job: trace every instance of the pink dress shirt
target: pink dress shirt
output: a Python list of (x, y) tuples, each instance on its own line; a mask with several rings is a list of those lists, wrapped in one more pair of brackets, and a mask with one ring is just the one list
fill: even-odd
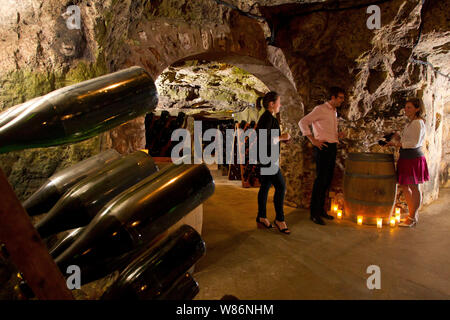
[(327, 102), (317, 106), (308, 114), (302, 118), (299, 122), (299, 126), (301, 131), (304, 136), (310, 135), (311, 133), (309, 126), (312, 125), (314, 138), (318, 140), (323, 140), (329, 143), (338, 143), (338, 126), (337, 113), (335, 109)]

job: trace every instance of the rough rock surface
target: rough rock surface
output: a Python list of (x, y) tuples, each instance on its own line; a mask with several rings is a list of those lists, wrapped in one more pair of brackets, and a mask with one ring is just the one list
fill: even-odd
[[(347, 90), (348, 98), (340, 112), (340, 128), (346, 135), (340, 146), (333, 188), (338, 193), (342, 191), (342, 177), (348, 152), (393, 152), (374, 143), (386, 132), (401, 129), (406, 122), (401, 109), (407, 96), (420, 96), (425, 103), (427, 134), (425, 149), (432, 180), (424, 185), (425, 204), (437, 198), (440, 186), (450, 186), (450, 26), (448, 14), (449, 0), (425, 1), (425, 8), (419, 0), (396, 0), (381, 2), (381, 30), (369, 30), (366, 26), (368, 0), (333, 1), (329, 0), (264, 0), (260, 1), (228, 0), (238, 10), (207, 0), (116, 1), (80, 0), (76, 1), (46, 0), (7, 1), (0, 12), (0, 40), (2, 44), (0, 55), (0, 111), (69, 84), (75, 83), (134, 65), (143, 66), (156, 80), (170, 65), (183, 66), (183, 61), (206, 60), (235, 66), (252, 74), (268, 88), (281, 93), (283, 108), (281, 113), (282, 127), (293, 136), (291, 143), (282, 146), (281, 164), (287, 183), (286, 202), (293, 206), (308, 207), (315, 171), (310, 144), (301, 136), (297, 124), (301, 117), (327, 98), (326, 93), (329, 86), (338, 85)], [(123, 153), (128, 153), (144, 146), (143, 118), (139, 118), (88, 141), (68, 146), (8, 153), (0, 156), (0, 166), (5, 171), (19, 198), (23, 200), (55, 171), (111, 147)], [(81, 29), (66, 29), (67, 7), (73, 3), (81, 9)], [(104, 285), (100, 284), (77, 293), (78, 298), (96, 298)], [(13, 274), (10, 270), (0, 275), (5, 278)], [(235, 99), (240, 93), (235, 91), (229, 99)], [(253, 17), (244, 16), (242, 12), (252, 13)], [(188, 90), (186, 97), (196, 91)]]
[(156, 81), (159, 97), (158, 109), (189, 109), (208, 112), (233, 111), (239, 111), (255, 104), (257, 97), (261, 96), (269, 90), (260, 80), (251, 74), (237, 67), (223, 63), (200, 61), (187, 61), (179, 65), (172, 66), (167, 69), (160, 75)]
[[(402, 129), (406, 122), (402, 111), (405, 97), (416, 96), (423, 98), (426, 107), (427, 135), (425, 150), (429, 165), (432, 180), (423, 187), (425, 204), (438, 197), (439, 183), (445, 184), (448, 170), (448, 158), (442, 158), (442, 129), (444, 106), (449, 101), (449, 78), (437, 75), (429, 67), (410, 61), (411, 57), (430, 62), (445, 75), (449, 74), (449, 33), (442, 3), (431, 3), (421, 16), (421, 4), (416, 1), (392, 1), (380, 4), (382, 25), (380, 30), (369, 30), (366, 26), (367, 15), (364, 8), (332, 12), (326, 11), (302, 15), (291, 15), (292, 6), (288, 12), (278, 8), (278, 20), (272, 18), (278, 29), (275, 45), (280, 46), (285, 54), (305, 106), (305, 113), (310, 111), (316, 105), (326, 100), (326, 88), (337, 84), (347, 90), (348, 96), (347, 102), (339, 112), (341, 118), (340, 129), (347, 135), (340, 145), (333, 190), (342, 193), (342, 178), (347, 152), (393, 152), (387, 148), (381, 148), (376, 143), (385, 132)], [(303, 167), (300, 171), (301, 177), (288, 171), (288, 200), (307, 207), (314, 177), (310, 143), (303, 145)], [(418, 38), (421, 22), (423, 26), (422, 39), (413, 50), (414, 43)], [(296, 129), (294, 136), (300, 133)], [(291, 157), (285, 157), (287, 163)]]
[[(427, 1), (422, 14), (421, 2), (414, 0), (394, 0), (380, 3), (382, 26), (378, 31), (366, 28), (368, 0), (340, 1), (228, 1), (236, 10), (213, 1), (131, 1), (86, 1), (28, 0), (19, 2), (9, 1), (9, 5), (0, 15), (0, 38), (4, 46), (0, 56), (2, 94), (0, 98), (0, 108), (4, 109), (67, 84), (77, 82), (133, 65), (143, 65), (156, 79), (169, 66), (188, 60), (207, 60), (234, 65), (256, 76), (267, 88), (281, 92), (283, 107), (281, 117), (283, 128), (293, 136), (292, 142), (282, 147), (282, 166), (288, 185), (287, 202), (295, 206), (308, 206), (314, 173), (310, 144), (299, 133), (297, 122), (304, 114), (326, 99), (326, 87), (339, 84), (348, 91), (348, 101), (341, 111), (341, 128), (347, 133), (340, 151), (334, 189), (339, 190), (347, 152), (392, 152), (373, 145), (384, 132), (401, 128), (406, 121), (400, 112), (405, 96), (417, 95), (423, 98), (427, 109), (427, 134), (426, 151), (433, 180), (424, 185), (426, 203), (436, 198), (440, 185), (448, 184), (449, 169), (448, 140), (448, 86), (449, 48), (448, 1)], [(108, 147), (127, 153), (143, 146), (143, 119), (139, 118), (94, 139), (77, 145), (12, 153), (0, 156), (1, 163), (20, 198), (26, 197), (44, 178), (55, 170)], [(67, 7), (71, 3), (79, 6), (81, 14), (81, 30), (66, 30)], [(430, 66), (412, 62), (411, 58), (432, 64), (440, 73), (433, 72)], [(242, 12), (265, 17), (257, 19), (245, 16)], [(421, 41), (413, 48), (422, 26)], [(266, 38), (271, 36), (271, 45), (267, 45)]]

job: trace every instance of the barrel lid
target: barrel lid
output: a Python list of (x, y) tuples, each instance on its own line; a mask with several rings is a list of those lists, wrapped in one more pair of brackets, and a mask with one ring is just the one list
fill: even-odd
[(348, 159), (352, 161), (358, 161), (377, 162), (391, 162), (395, 159), (394, 158), (393, 154), (381, 153), (349, 153), (348, 155)]

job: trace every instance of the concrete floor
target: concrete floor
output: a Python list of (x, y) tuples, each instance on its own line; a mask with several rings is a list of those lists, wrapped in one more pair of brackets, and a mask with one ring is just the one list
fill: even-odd
[[(287, 236), (274, 229), (256, 229), (257, 196), (258, 188), (243, 189), (239, 181), (231, 182), (215, 173), (216, 193), (204, 203), (203, 237), (207, 246), (207, 254), (197, 263), (194, 275), (200, 286), (200, 292), (195, 299), (219, 299), (226, 294), (232, 294), (241, 299), (381, 299), (450, 299), (450, 189), (441, 190), (440, 198), (432, 204), (422, 208), (419, 224), (414, 229), (385, 227), (381, 230), (367, 226), (360, 227), (349, 221), (327, 221), (327, 226), (320, 226), (310, 222), (308, 210), (285, 207), (286, 219), (292, 233)], [(378, 265), (381, 270), (381, 290), (369, 290), (366, 285), (369, 276), (366, 272), (368, 265)], [(275, 215), (273, 205), (273, 188), (271, 188), (268, 203), (268, 218), (272, 221)]]

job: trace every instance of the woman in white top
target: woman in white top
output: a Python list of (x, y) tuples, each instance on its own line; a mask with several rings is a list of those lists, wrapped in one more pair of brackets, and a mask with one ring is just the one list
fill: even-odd
[(418, 218), (418, 212), (422, 199), (421, 193), (418, 185), (423, 183), (429, 180), (429, 174), (426, 159), (421, 149), (426, 133), (424, 120), (422, 116), (424, 110), (421, 100), (416, 98), (411, 98), (406, 101), (405, 108), (405, 116), (410, 120), (404, 129), (401, 136), (397, 132), (394, 136), (394, 140), (391, 141), (386, 145), (391, 146), (400, 147), (400, 156), (397, 165), (397, 170), (398, 182), (402, 190), (408, 205), (409, 215), (407, 219), (398, 226), (411, 227), (417, 224)]

